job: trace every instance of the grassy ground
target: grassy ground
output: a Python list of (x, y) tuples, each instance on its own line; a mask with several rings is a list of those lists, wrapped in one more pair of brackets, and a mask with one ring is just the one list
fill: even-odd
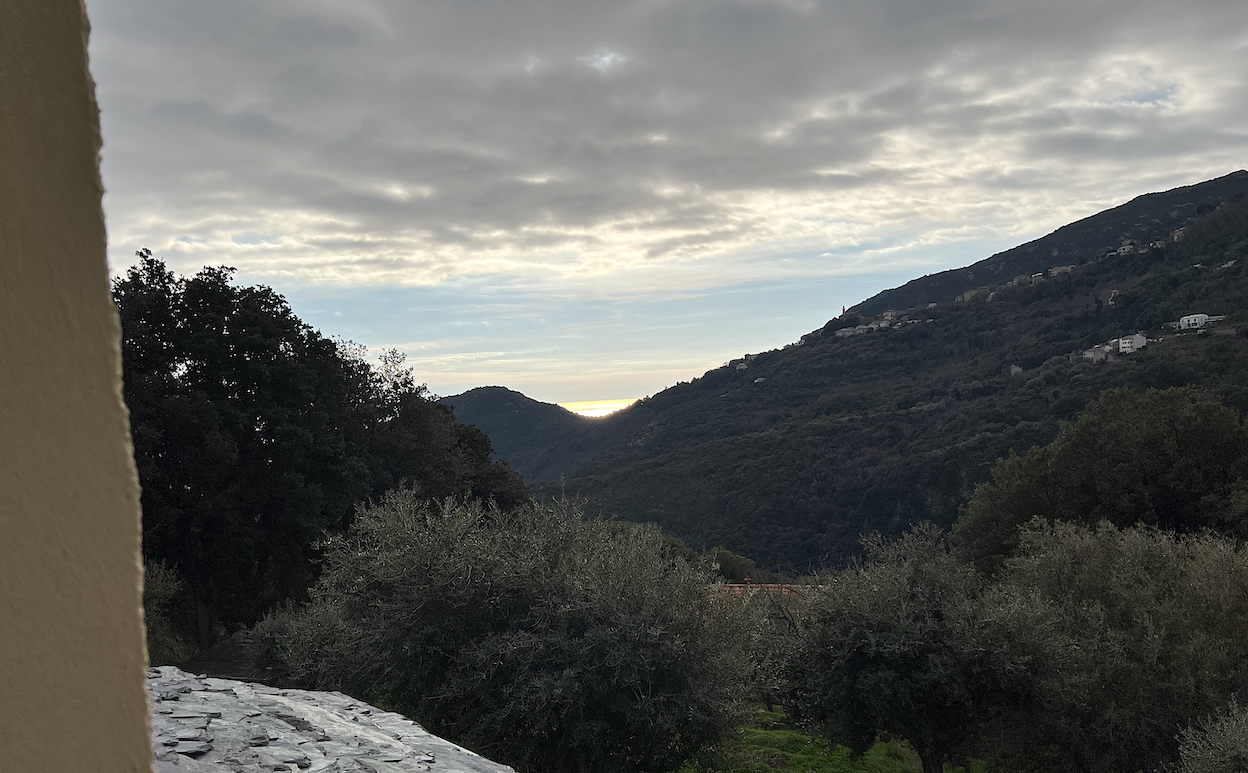
[[(724, 771), (704, 771), (692, 766), (682, 769), (681, 773), (773, 773), (778, 770), (787, 773), (918, 773), (922, 770), (918, 757), (908, 743), (899, 740), (879, 741), (862, 756), (856, 757), (845, 747), (830, 747), (826, 742), (808, 735), (790, 723), (782, 711), (769, 712), (760, 707), (753, 720), (743, 728), (738, 747), (732, 751), (732, 766)], [(963, 768), (947, 768), (947, 773), (966, 773)], [(973, 769), (971, 773), (981, 773)]]

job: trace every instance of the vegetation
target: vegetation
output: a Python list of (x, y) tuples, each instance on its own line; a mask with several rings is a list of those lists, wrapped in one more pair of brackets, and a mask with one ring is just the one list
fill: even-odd
[(918, 754), (924, 773), (941, 773), (944, 761), (963, 760), (982, 744), (983, 729), (1004, 711), (1017, 711), (1058, 699), (1068, 691), (1065, 674), (1076, 651), (1060, 632), (1052, 609), (1019, 588), (989, 585), (975, 570), (958, 562), (948, 550), (940, 530), (928, 524), (897, 541), (870, 539), (865, 564), (830, 575), (811, 601), (802, 626), (802, 642), (790, 662), (790, 705), (794, 712), (859, 753), (872, 747), (880, 730), (908, 739)]
[[(863, 754), (857, 756), (845, 746), (831, 746), (825, 741), (806, 732), (781, 710), (773, 711), (760, 709), (751, 715), (735, 744), (729, 748), (729, 762), (721, 773), (771, 773), (777, 769), (797, 773), (921, 773), (920, 763), (912, 748), (904, 741), (890, 737), (879, 740)], [(706, 769), (691, 764), (682, 769), (681, 773), (709, 773)]]
[(1128, 390), (1108, 390), (1073, 423), (1065, 426), (1051, 443), (997, 463), (990, 483), (980, 484), (953, 530), (962, 557), (987, 571), (995, 570), (1017, 545), (1019, 527), (1035, 518), (1095, 524), (1104, 521), (1123, 527), (1139, 522), (1182, 533), (1209, 529), (1240, 537), (1248, 536), (1248, 432), (1237, 413), (1203, 389), (1186, 387), (1135, 393)]
[[(987, 299), (915, 312), (900, 329), (841, 340), (820, 334), (675, 387), (605, 421), (547, 425), (565, 457), (529, 449), (543, 465), (590, 453), (567, 487), (597, 494), (599, 508), (673, 528), (703, 554), (654, 526), (590, 517), (565, 498), (539, 505), (481, 432), (455, 422), (392, 353), (373, 369), (354, 345), (328, 340), (303, 324), (271, 289), (232, 286), (228, 268), (178, 278), (149, 256), (113, 286), (123, 320), (126, 387), (144, 496), (145, 601), (152, 658), (177, 662), (221, 631), (251, 624), (254, 652), (287, 684), (343, 691), (410, 715), (432, 730), (522, 771), (752, 773), (779, 768), (816, 773), (1040, 772), (1187, 773), (1243, 770), (1248, 754), (1248, 712), (1238, 702), (1248, 681), (1248, 355), (1248, 272), (1248, 199), (1203, 209), (1180, 244), (1094, 261), (1042, 283), (1001, 288)], [(1109, 364), (1065, 354), (1142, 327), (1166, 339)], [(770, 567), (840, 566), (788, 594), (739, 593), (719, 581), (784, 581)], [(1196, 308), (1230, 317), (1206, 334), (1179, 335), (1156, 326)], [(499, 389), (476, 400), (511, 399)]]
[(349, 530), (326, 543), (324, 571), (306, 607), (274, 615), (258, 630), (258, 639), (286, 679), (316, 689), (338, 689), (417, 718), (428, 729), (524, 771), (625, 773), (674, 770), (691, 757), (713, 758), (733, 730), (748, 681), (752, 621), (747, 603), (734, 596), (710, 594), (711, 574), (697, 564), (670, 555), (658, 529), (585, 520), (574, 505), (529, 506), (508, 513), (472, 502), (432, 504), (408, 492), (391, 492), (378, 505), (362, 508)]
[(987, 574), (960, 560), (938, 528), (924, 524), (899, 540), (867, 538), (864, 562), (829, 575), (798, 613), (797, 642), (790, 651), (785, 706), (839, 743), (863, 751), (881, 728), (912, 742), (926, 773), (975, 757), (1011, 771), (1154, 771), (1200, 759), (1229, 759), (1248, 742), (1239, 708), (1226, 708), (1248, 681), (1248, 547), (1240, 542), (1239, 519), (1226, 517), (1248, 477), (1242, 463), (1242, 429), (1238, 415), (1200, 390), (1183, 388), (1137, 394), (1109, 391), (1050, 445), (998, 463), (992, 482), (981, 487), (954, 529), (965, 559), (986, 565)]
[(1248, 767), (1248, 709), (1232, 701), (1227, 708), (1182, 733), (1180, 751), (1181, 763), (1176, 769), (1176, 773), (1239, 773)]
[(329, 340), (298, 320), (281, 296), (268, 288), (231, 285), (231, 268), (207, 268), (190, 278), (176, 276), (144, 250), (139, 264), (113, 283), (113, 296), (121, 316), (124, 386), (142, 492), (144, 560), (186, 587), (177, 596), (184, 609), (151, 615), (172, 623), (185, 646), (206, 647), (225, 631), (252, 624), (281, 600), (302, 598), (316, 574), (316, 542), (347, 526), (356, 503), (396, 486), (416, 487), (428, 496), (468, 495), (495, 499), (505, 507), (527, 501), (529, 494), (520, 476), (492, 459), (489, 441), (478, 429), (454, 423), (450, 409), (432, 401), (394, 354), (383, 371), (371, 368), (353, 347)]
[[(1248, 200), (1240, 198), (1189, 224), (1186, 240), (1146, 252), (1094, 260), (1040, 283), (998, 288), (994, 297), (912, 311), (902, 327), (842, 339), (818, 330), (801, 345), (764, 353), (673, 387), (575, 433), (564, 444), (581, 443), (587, 453), (566, 474), (563, 490), (589, 499), (600, 512), (626, 520), (656, 523), (701, 551), (717, 545), (748, 556), (763, 567), (796, 576), (858, 556), (861, 533), (901, 534), (910, 524), (929, 520), (947, 529), (998, 459), (1048, 443), (1106, 389), (1143, 390), (1198, 385), (1240, 414), (1248, 407), (1248, 337), (1237, 334), (1248, 322)], [(1079, 355), (1086, 348), (1141, 329), (1158, 342), (1108, 363), (1095, 363)], [(1193, 311), (1230, 315), (1203, 335), (1175, 331), (1163, 325)], [(560, 485), (537, 483), (538, 494), (558, 493)]]
[(1018, 592), (1030, 592), (1056, 612), (1060, 633), (1072, 640), (1082, 657), (1070, 661), (1066, 672), (1081, 688), (1076, 698), (1050, 702), (1035, 710), (1021, 712), (997, 743), (1014, 747), (1015, 767), (1037, 769), (1026, 760), (1049, 759), (1048, 770), (1122, 771), (1153, 770), (1177, 761), (1179, 731), (1226, 705), (1246, 683), (1248, 659), (1248, 549), (1232, 540), (1210, 534), (1178, 535), (1142, 525), (1121, 529), (1106, 522), (1094, 527), (1062, 523), (1037, 523), (1023, 533), (1017, 556), (1007, 562), (1001, 584)]

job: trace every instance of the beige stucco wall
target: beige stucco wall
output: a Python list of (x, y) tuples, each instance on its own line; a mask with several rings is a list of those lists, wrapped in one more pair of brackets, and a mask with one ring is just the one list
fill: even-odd
[(80, 0), (6, 0), (0, 3), (0, 769), (7, 771), (151, 771), (143, 679), (145, 659), (141, 614), (138, 488), (129, 441), (128, 417), (121, 399), (118, 319), (109, 297), (98, 163), (98, 115), (86, 60), (87, 23)]

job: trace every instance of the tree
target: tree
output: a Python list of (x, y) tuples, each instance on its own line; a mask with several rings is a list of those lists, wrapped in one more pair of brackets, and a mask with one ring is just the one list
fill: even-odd
[(1180, 756), (1181, 762), (1175, 773), (1240, 773), (1248, 768), (1248, 707), (1243, 707), (1233, 701), (1222, 711), (1185, 730), (1181, 736)]
[[(1073, 641), (1081, 657), (1064, 666), (1068, 677), (1085, 688), (1071, 699), (1055, 700), (1035, 710), (1020, 712), (998, 737), (1016, 751), (1015, 767), (1036, 770), (1117, 771), (1121, 773), (1159, 769), (1179, 761), (1179, 731), (1226, 705), (1248, 681), (1248, 552), (1232, 540), (1212, 534), (1178, 535), (1143, 526), (1121, 529), (1104, 522), (1094, 528), (1068, 522), (1046, 523), (1038, 519), (1020, 532), (1018, 554), (1006, 562), (999, 579), (1003, 590), (1033, 594), (1056, 611), (1061, 634)], [(1043, 765), (1026, 764), (1049, 754)]]
[(712, 578), (706, 569), (668, 552), (656, 527), (583, 520), (578, 509), (565, 501), (549, 507), (532, 504), (509, 513), (475, 502), (434, 504), (401, 490), (360, 511), (350, 529), (327, 544), (324, 571), (306, 608), (275, 615), (258, 629), (259, 643), (278, 663), (286, 679), (311, 688), (342, 690), (406, 713), (430, 730), (529, 773), (667, 771), (719, 744), (735, 726), (735, 699), (748, 685), (750, 627), (743, 602), (711, 594)]
[(225, 631), (253, 623), (281, 599), (302, 598), (316, 574), (317, 541), (346, 527), (356, 503), (397, 484), (417, 486), (431, 496), (465, 495), (496, 496), (510, 506), (528, 497), (522, 481), (504, 465), (492, 461), (488, 441), (475, 429), (455, 425), (450, 412), (434, 405), (398, 360), (391, 360), (386, 373), (378, 373), (346, 347), (326, 338), (299, 320), (282, 297), (266, 286), (241, 287), (231, 284), (232, 268), (206, 268), (191, 278), (176, 276), (144, 249), (138, 264), (113, 283), (113, 296), (121, 316), (124, 387), (142, 492), (144, 556), (186, 582), (194, 606), (192, 638), (206, 647)]
[(1248, 435), (1239, 416), (1206, 391), (1192, 386), (1139, 393), (1121, 389), (1107, 390), (1074, 423), (1064, 426), (1052, 443), (998, 461), (989, 483), (979, 485), (952, 531), (960, 555), (985, 570), (995, 571), (1017, 547), (1019, 527), (1036, 517), (1089, 524), (1106, 521), (1122, 527), (1140, 523), (1184, 533), (1208, 528), (1241, 537), (1248, 536)]
[(790, 665), (790, 707), (796, 715), (859, 753), (870, 747), (881, 730), (909, 740), (921, 759), (924, 773), (940, 773), (943, 763), (965, 755), (998, 715), (1022, 709), (1066, 688), (1060, 674), (1071, 653), (1049, 608), (1026, 594), (992, 588), (976, 570), (955, 561), (939, 529), (928, 523), (893, 543), (877, 537), (865, 540), (867, 562), (829, 576), (808, 604), (802, 640)]

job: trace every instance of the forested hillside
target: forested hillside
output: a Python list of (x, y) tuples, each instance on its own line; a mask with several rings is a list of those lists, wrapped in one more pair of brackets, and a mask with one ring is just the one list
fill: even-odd
[[(928, 519), (947, 527), (998, 458), (1048, 441), (1104, 389), (1205, 385), (1241, 413), (1248, 407), (1248, 339), (1237, 332), (1246, 324), (1248, 205), (1242, 198), (1218, 208), (1195, 205), (1177, 242), (1169, 232), (1123, 250), (1117, 231), (1077, 264), (1050, 256), (1052, 275), (989, 287), (968, 301), (902, 310), (887, 320), (846, 314), (792, 346), (731, 362), (689, 383), (678, 384), (621, 412), (558, 438), (569, 464), (545, 469), (546, 480), (563, 472), (566, 493), (590, 498), (590, 508), (628, 520), (655, 522), (699, 549), (720, 544), (773, 568), (791, 571), (840, 562), (855, 552), (862, 532), (898, 533), (910, 524)], [(1095, 362), (1082, 356), (1083, 350), (1140, 331), (1152, 340), (1144, 349)], [(1166, 324), (1195, 312), (1229, 316), (1201, 334), (1172, 330)], [(1185, 190), (1194, 196), (1248, 182), (1248, 174), (1238, 174)], [(835, 330), (875, 321), (872, 332), (840, 338)], [(1174, 204), (1164, 193), (1155, 199), (1169, 214)], [(1147, 211), (1132, 209), (1131, 219), (1150, 222)], [(554, 494), (560, 485), (547, 483), (538, 490)], [(575, 449), (586, 450), (576, 466)]]
[(527, 479), (540, 480), (550, 478), (549, 471), (567, 466), (569, 459), (584, 458), (584, 449), (565, 442), (575, 433), (594, 424), (594, 419), (586, 418), (553, 404), (539, 402), (512, 390), (497, 386), (488, 386), (474, 389), (459, 395), (441, 398), (440, 402), (453, 407), (457, 420), (472, 425), (488, 425), (490, 439), (496, 453)]

